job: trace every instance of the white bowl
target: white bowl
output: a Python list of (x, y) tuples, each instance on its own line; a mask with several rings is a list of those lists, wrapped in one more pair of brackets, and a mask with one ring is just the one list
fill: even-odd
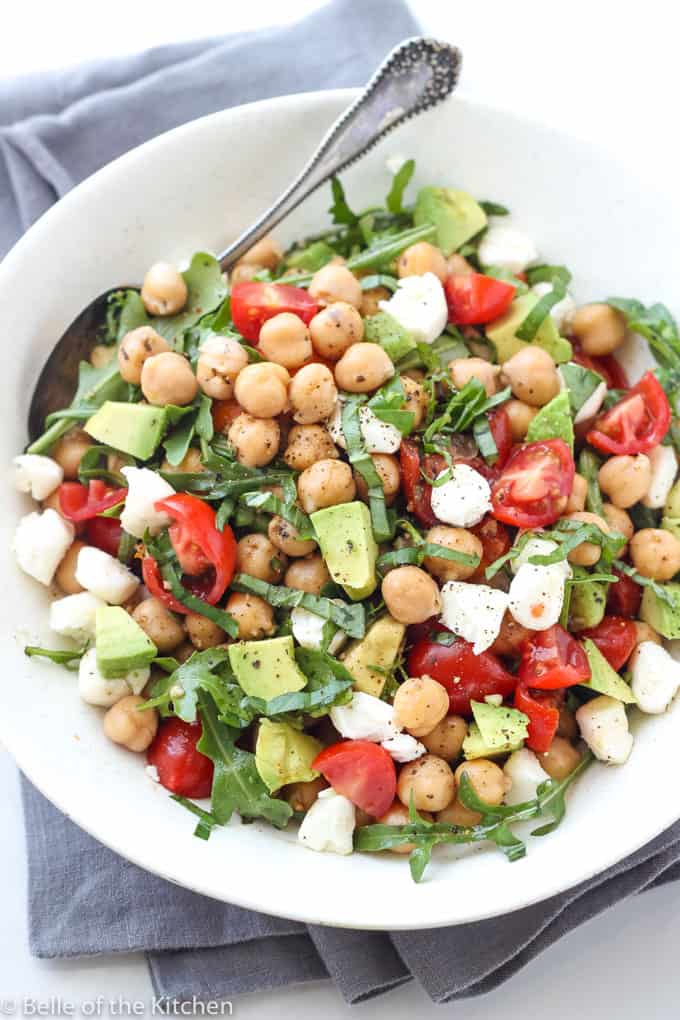
[[(484, 849), (457, 861), (440, 852), (421, 886), (412, 883), (405, 859), (387, 855), (341, 857), (310, 852), (296, 844), (294, 832), (280, 834), (263, 824), (242, 825), (236, 820), (207, 843), (194, 838), (192, 817), (145, 776), (143, 758), (116, 748), (103, 737), (101, 712), (80, 702), (74, 673), (23, 656), (23, 644), (49, 640), (46, 591), (20, 572), (9, 549), (13, 527), (29, 503), (5, 486), (0, 489), (0, 510), (5, 539), (0, 552), (4, 579), (0, 736), (28, 777), (59, 808), (100, 841), (146, 869), (206, 895), (265, 912), (316, 923), (362, 928), (412, 929), (468, 922), (517, 909), (569, 888), (630, 854), (680, 816), (678, 801), (658, 778), (676, 773), (680, 709), (635, 721), (636, 741), (630, 762), (623, 768), (593, 767), (578, 783), (561, 829), (547, 838), (530, 840), (527, 858), (510, 865), (497, 850)], [(32, 389), (45, 357), (70, 321), (93, 297), (112, 285), (141, 279), (147, 266), (159, 258), (181, 261), (197, 249), (219, 250), (266, 207), (296, 172), (353, 93), (342, 91), (274, 99), (207, 117), (162, 136), (119, 159), (74, 190), (30, 230), (0, 267), (3, 338), (0, 357), (4, 389), (2, 459), (7, 464), (26, 442), (25, 424)], [(649, 301), (675, 298), (680, 215), (676, 196), (659, 192), (651, 161), (647, 180), (632, 180), (624, 167), (563, 133), (457, 99), (403, 127), (344, 176), (350, 202), (360, 207), (383, 197), (390, 183), (384, 159), (394, 153), (417, 157), (416, 182), (452, 185), (509, 205), (517, 222), (534, 238), (545, 261), (565, 263), (574, 271), (573, 291), (579, 301), (618, 293)], [(329, 191), (323, 188), (278, 231), (285, 242), (327, 223)]]

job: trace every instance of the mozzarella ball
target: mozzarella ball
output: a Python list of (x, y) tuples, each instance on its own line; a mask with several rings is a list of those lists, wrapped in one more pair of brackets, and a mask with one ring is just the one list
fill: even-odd
[(397, 261), (397, 271), (400, 278), (411, 276), (421, 276), (428, 272), (433, 273), (443, 284), (448, 276), (448, 269), (447, 262), (440, 249), (428, 242), (417, 242), (404, 250)]
[(361, 308), (362, 298), (361, 286), (358, 280), (349, 269), (342, 265), (330, 263), (318, 270), (313, 276), (309, 286), (309, 295), (321, 306), (330, 305), (336, 302), (343, 302), (351, 305), (357, 309)]
[(164, 262), (160, 262), (153, 265), (145, 275), (141, 291), (141, 297), (147, 312), (153, 316), (169, 316), (178, 313), (185, 306), (188, 296), (188, 289), (185, 280), (173, 265)]
[(550, 778), (543, 766), (539, 756), (537, 756), (529, 749), (525, 747), (511, 753), (503, 767), (503, 771), (510, 785), (505, 798), (508, 805), (518, 805), (536, 798), (538, 787)]
[(118, 348), (118, 358), (119, 372), (125, 381), (136, 385), (140, 384), (143, 365), (151, 356), (170, 351), (170, 347), (165, 339), (155, 330), (150, 326), (141, 326), (125, 334)]
[(300, 540), (298, 531), (293, 524), (280, 516), (276, 515), (271, 518), (268, 528), (268, 537), (277, 550), (291, 557), (304, 557), (315, 550), (316, 544), (313, 539)]
[(144, 752), (150, 746), (157, 732), (159, 720), (158, 711), (154, 708), (140, 710), (140, 706), (144, 704), (145, 699), (138, 695), (127, 695), (108, 709), (104, 718), (104, 733), (111, 741), (137, 753)]
[(267, 235), (259, 241), (254, 244), (240, 259), (238, 264), (244, 266), (254, 266), (258, 268), (275, 269), (283, 257), (283, 252), (279, 244), (271, 236)]
[(244, 536), (239, 541), (237, 547), (237, 572), (244, 573), (262, 580), (268, 583), (275, 584), (280, 582), (287, 562), (285, 557), (266, 535), (258, 533), (253, 533)]
[(125, 676), (116, 678), (107, 678), (102, 675), (98, 668), (95, 648), (90, 648), (79, 661), (78, 688), (80, 696), (86, 703), (101, 707), (110, 707), (125, 697), (131, 694), (140, 695), (148, 681), (150, 674), (149, 667), (130, 671)]
[(614, 456), (608, 459), (600, 468), (598, 474), (598, 479), (601, 490), (609, 497), (609, 501), (615, 506), (624, 509), (632, 506), (645, 496), (650, 486), (652, 473), (649, 458), (642, 453), (634, 456), (626, 455)]
[(478, 357), (453, 359), (448, 366), (449, 375), (456, 389), (461, 390), (473, 378), (482, 383), (488, 396), (493, 396), (497, 391), (498, 377), (500, 373), (500, 367)]
[(81, 429), (76, 428), (71, 430), (58, 441), (51, 451), (51, 458), (63, 469), (63, 475), (66, 480), (77, 480), (80, 461), (92, 444), (92, 441), (88, 434)]
[(426, 754), (415, 761), (405, 764), (399, 774), (397, 786), (397, 797), (407, 809), (412, 799), (416, 811), (440, 811), (447, 807), (453, 799), (455, 791), (454, 775), (446, 761), (431, 754)]
[(167, 351), (150, 357), (143, 364), (141, 374), (141, 387), (145, 399), (154, 406), (163, 407), (169, 404), (184, 406), (192, 402), (198, 391), (198, 382), (187, 359), (179, 354)]
[(129, 534), (142, 540), (147, 531), (154, 536), (170, 524), (171, 519), (167, 512), (156, 510), (156, 503), (175, 494), (174, 488), (155, 471), (148, 468), (140, 468), (124, 466), (122, 472), (128, 487), (124, 508), (120, 518), (123, 529)]
[(24, 572), (46, 586), (51, 583), (55, 573), (73, 541), (75, 532), (72, 524), (50, 508), (41, 513), (33, 512), (21, 518), (15, 532), (13, 545), (18, 565)]
[(185, 618), (186, 626), (189, 639), (196, 649), (203, 650), (221, 645), (226, 641), (226, 633), (220, 626), (200, 613), (188, 613)]
[(562, 563), (547, 566), (524, 563), (516, 573), (510, 585), (508, 606), (515, 620), (521, 625), (531, 630), (545, 630), (559, 621), (564, 599), (566, 577)]
[(449, 707), (449, 696), (444, 687), (429, 676), (423, 676), (415, 678), (409, 678), (400, 685), (394, 697), (394, 720), (396, 725), (407, 730), (413, 737), (421, 737), (431, 732), (434, 728), (447, 714)]
[(160, 654), (169, 654), (180, 645), (185, 638), (184, 629), (179, 619), (165, 607), (159, 599), (150, 597), (140, 602), (134, 609), (131, 614), (133, 618), (156, 646)]
[(284, 581), (285, 586), (310, 593), (316, 595), (320, 595), (325, 585), (331, 581), (331, 576), (320, 554), (315, 554), (296, 559), (288, 568), (285, 574)]
[(467, 723), (462, 717), (455, 715), (447, 715), (429, 732), (420, 737), (422, 743), (430, 753), (441, 758), (450, 763), (461, 756), (463, 742), (467, 735)]
[(525, 440), (529, 425), (538, 412), (538, 409), (523, 401), (515, 398), (506, 402), (503, 406), (509, 419), (514, 442), (521, 442)]
[(238, 626), (238, 640), (257, 640), (272, 636), (275, 630), (274, 612), (271, 606), (260, 597), (249, 593), (232, 593), (228, 598), (225, 609), (235, 620)]
[(248, 364), (248, 354), (242, 346), (235, 338), (212, 335), (200, 347), (196, 371), (197, 381), (203, 392), (211, 398), (221, 400), (231, 399), (234, 394), (234, 387), (237, 376)]
[(612, 354), (623, 342), (625, 338), (625, 320), (622, 314), (607, 304), (597, 303), (582, 306), (574, 314), (571, 325), (572, 334), (578, 339), (584, 352), (589, 355), (600, 356)]
[(284, 455), (285, 462), (293, 471), (303, 471), (319, 460), (326, 459), (337, 459), (339, 454), (328, 431), (324, 426), (316, 424), (293, 426), (288, 434), (288, 443)]
[(633, 744), (633, 737), (629, 730), (625, 706), (618, 700), (608, 696), (600, 695), (581, 706), (576, 713), (576, 718), (582, 737), (597, 759), (608, 764), (624, 764), (630, 755)]
[[(450, 472), (451, 477), (432, 488), (431, 502), (432, 510), (439, 520), (458, 527), (467, 527), (477, 524), (491, 508), (491, 491), (488, 481), (472, 467), (466, 464), (459, 463), (454, 465)], [(448, 470), (438, 475), (438, 480), (449, 473)]]
[(54, 576), (54, 580), (62, 592), (69, 595), (79, 593), (84, 591), (83, 587), (78, 581), (76, 577), (76, 570), (79, 551), (85, 547), (85, 543), (79, 540), (75, 540), (69, 548), (60, 562), (57, 568)]
[[(573, 564), (581, 566), (593, 566), (600, 559), (602, 551), (600, 546), (595, 543), (583, 542), (568, 554), (568, 561)], [(565, 519), (585, 524), (592, 524), (605, 534), (609, 534), (609, 526), (603, 518), (596, 514), (583, 511), (567, 514)]]
[(645, 641), (637, 646), (629, 664), (632, 691), (640, 711), (651, 714), (661, 714), (668, 709), (680, 686), (680, 663), (671, 656), (668, 651), (654, 641)]
[[(406, 825), (410, 823), (409, 808), (396, 799), (385, 814), (374, 821), (378, 824), (389, 825)], [(390, 852), (398, 854), (408, 854), (415, 848), (415, 844), (411, 843), (402, 843), (397, 846), (390, 848)], [(432, 816), (430, 812), (421, 810), (419, 813), (420, 817), (428, 821), (432, 821)]]
[(282, 413), (288, 407), (288, 387), (289, 377), (287, 371), (281, 366), (271, 363), (261, 362), (246, 366), (237, 377), (234, 388), (235, 398), (245, 411), (254, 416), (262, 418), (272, 418)]
[(335, 460), (325, 459), (317, 462), (302, 472), (297, 481), (297, 487), (299, 502), (306, 513), (310, 514), (320, 509), (352, 501), (356, 494), (356, 488), (351, 469), (348, 464)]
[(537, 756), (541, 766), (550, 777), (559, 781), (564, 779), (574, 770), (581, 760), (581, 753), (567, 740), (560, 736), (555, 736), (547, 752)]
[(633, 564), (637, 571), (644, 576), (659, 581), (669, 581), (680, 569), (680, 541), (669, 531), (662, 529), (647, 528), (636, 532), (630, 542), (630, 553)]
[(566, 507), (566, 513), (571, 514), (584, 511), (586, 502), (588, 487), (588, 482), (582, 475), (575, 473), (571, 492)]
[[(389, 454), (376, 453), (370, 455), (383, 486), (385, 501), (388, 506), (392, 505), (400, 489), (400, 470), (397, 458)], [(368, 502), (368, 487), (363, 477), (358, 471), (353, 471), (358, 499)]]
[(349, 347), (363, 340), (364, 326), (362, 318), (354, 305), (339, 301), (324, 308), (311, 320), (309, 329), (314, 350), (320, 356), (331, 361), (338, 361)]
[[(477, 556), (480, 562), (483, 554), (483, 546), (480, 540), (471, 532), (463, 528), (436, 526), (429, 530), (425, 537), (427, 542), (443, 546), (448, 549), (469, 555)], [(465, 580), (474, 574), (477, 568), (440, 557), (427, 556), (423, 564), (425, 569), (441, 582)]]
[(234, 420), (228, 430), (228, 438), (235, 450), (238, 463), (248, 467), (261, 467), (270, 463), (278, 453), (280, 441), (280, 427), (276, 419), (267, 419), (257, 418), (243, 412)]
[(30, 494), (34, 500), (41, 501), (47, 499), (62, 483), (64, 476), (63, 468), (50, 457), (32, 454), (24, 454), (13, 458), (14, 472), (14, 484), (17, 491)]
[(442, 604), (439, 589), (435, 581), (424, 570), (415, 566), (408, 565), (398, 567), (388, 573), (382, 583), (382, 597), (391, 616), (399, 622), (407, 624), (421, 623), (440, 612)]
[(533, 407), (540, 407), (546, 404), (560, 392), (560, 378), (552, 358), (543, 348), (528, 345), (519, 351), (504, 363), (502, 370), (504, 378), (510, 386), (515, 397)]
[(335, 381), (340, 389), (353, 393), (367, 393), (376, 390), (394, 375), (394, 365), (384, 350), (376, 343), (361, 342), (351, 346), (340, 359), (335, 366)]
[(300, 369), (295, 375), (290, 384), (289, 395), (294, 420), (300, 424), (313, 424), (323, 421), (331, 415), (337, 400), (337, 389), (331, 370), (324, 365), (312, 363)]
[(258, 342), (258, 350), (268, 361), (277, 363), (289, 370), (297, 369), (310, 359), (313, 353), (309, 327), (295, 314), (284, 312), (270, 318), (262, 326)]
[(132, 597), (139, 585), (137, 577), (125, 566), (107, 553), (95, 547), (85, 546), (79, 552), (76, 569), (76, 580), (86, 589), (112, 605), (123, 605)]
[(503, 266), (515, 274), (522, 272), (537, 258), (537, 253), (534, 243), (528, 236), (511, 225), (504, 223), (492, 223), (483, 235), (478, 247), (478, 256), (480, 263), (484, 266)]

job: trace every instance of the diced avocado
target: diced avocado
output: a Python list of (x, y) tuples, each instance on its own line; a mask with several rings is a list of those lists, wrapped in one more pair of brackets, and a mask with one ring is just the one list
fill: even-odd
[(243, 641), (229, 646), (229, 660), (238, 682), (247, 695), (269, 701), (283, 694), (299, 691), (307, 684), (306, 678), (297, 665), (294, 655), (294, 643), (291, 635), (282, 637), (255, 641)]
[(564, 440), (573, 451), (574, 441), (574, 432), (570, 409), (569, 397), (567, 391), (562, 391), (539, 410), (530, 423), (526, 436), (526, 441), (531, 442), (556, 438)]
[(661, 521), (661, 528), (670, 532), (676, 539), (680, 540), (680, 518), (676, 518), (667, 516), (664, 516)]
[(617, 672), (613, 669), (592, 640), (586, 639), (583, 644), (591, 670), (591, 677), (589, 681), (578, 685), (588, 688), (601, 694), (610, 696), (628, 704), (635, 703), (636, 699), (630, 687)]
[(676, 520), (680, 520), (680, 480), (672, 486), (664, 507), (664, 517), (668, 517)]
[(435, 241), (446, 257), (459, 249), (464, 243), (477, 234), (487, 225), (487, 216), (481, 206), (466, 192), (447, 188), (427, 186), (421, 189), (417, 196), (414, 211), (414, 222), (416, 226), (426, 223), (433, 224), (437, 230)]
[(680, 583), (669, 582), (661, 585), (674, 604), (668, 604), (660, 599), (650, 587), (645, 586), (640, 611), (640, 619), (647, 623), (666, 639), (675, 639), (680, 638)]
[(157, 648), (138, 624), (121, 606), (101, 606), (96, 610), (95, 625), (95, 640), (97, 665), (100, 672), (106, 677), (124, 676), (128, 672), (148, 666), (157, 655)]
[(310, 515), (317, 536), (323, 559), (334, 581), (342, 586), (349, 597), (356, 602), (367, 597), (376, 589), (377, 581), (375, 566), (378, 554), (378, 548), (374, 539), (368, 507), (363, 502), (356, 501), (337, 505), (320, 510)]
[(104, 444), (142, 460), (150, 458), (156, 450), (164, 434), (166, 427), (166, 409), (149, 405), (108, 401), (85, 423), (84, 430), (95, 439)]
[[(577, 631), (596, 626), (601, 622), (604, 616), (606, 605), (608, 586), (607, 582), (584, 580), (571, 586), (569, 610), (569, 626), (571, 630)], [(587, 571), (581, 567), (573, 567), (575, 578), (588, 578)]]
[[(516, 336), (516, 331), (520, 326), (538, 300), (537, 296), (530, 293), (516, 298), (506, 314), (486, 327), (486, 336), (495, 346), (499, 363), (502, 364), (528, 344)], [(572, 347), (568, 340), (560, 337), (557, 326), (549, 314), (540, 326), (532, 343), (545, 349), (557, 364), (569, 361), (572, 355)]]
[(294, 252), (288, 255), (285, 260), (288, 268), (294, 268), (309, 272), (315, 272), (329, 262), (336, 254), (332, 248), (323, 241), (317, 241), (312, 243), (305, 248)]
[(468, 760), (478, 758), (491, 758), (517, 750), (523, 745), (521, 740), (513, 744), (508, 744), (501, 746), (488, 747), (483, 740), (478, 724), (474, 722), (469, 724), (468, 733), (463, 742), (462, 746), (464, 757)]
[(398, 622), (386, 614), (371, 625), (363, 639), (354, 642), (343, 658), (343, 663), (354, 679), (354, 689), (377, 697), (381, 696), (386, 680), (385, 674), (377, 672), (372, 667), (389, 670), (397, 660), (406, 630), (405, 625)]
[(275, 792), (283, 786), (295, 782), (308, 782), (318, 777), (319, 773), (311, 768), (311, 763), (325, 746), (316, 739), (296, 729), (288, 723), (276, 722), (264, 718), (260, 720), (255, 752), (255, 762), (258, 773), (270, 792)]
[(471, 701), (472, 712), (483, 742), (487, 748), (506, 748), (520, 744), (527, 738), (529, 718), (523, 713), (515, 709), (500, 705), (483, 702)]
[(368, 317), (364, 320), (365, 331), (364, 340), (379, 344), (387, 354), (393, 363), (396, 363), (416, 348), (416, 343), (411, 334), (401, 326), (395, 318), (387, 312), (382, 311), (372, 316)]

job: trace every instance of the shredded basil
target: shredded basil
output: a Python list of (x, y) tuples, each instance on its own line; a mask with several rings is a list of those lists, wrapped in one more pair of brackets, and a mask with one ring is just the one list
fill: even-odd
[(283, 518), (296, 528), (300, 541), (317, 538), (310, 518), (291, 501), (281, 499), (272, 493), (259, 491), (247, 493), (240, 497), (242, 503), (252, 509), (261, 510)]
[(586, 507), (589, 512), (603, 516), (603, 502), (598, 477), (600, 462), (597, 456), (590, 450), (584, 449), (579, 456), (578, 467), (579, 474), (586, 479), (587, 483)]
[(26, 646), (24, 649), (24, 654), (29, 657), (40, 657), (45, 658), (55, 663), (64, 665), (68, 668), (78, 668), (73, 664), (80, 661), (88, 647), (76, 650), (47, 649), (35, 646)]
[(375, 538), (378, 543), (385, 541), (391, 537), (393, 528), (386, 506), (383, 483), (373, 462), (367, 451), (361, 431), (359, 414), (362, 403), (361, 398), (351, 396), (345, 402), (342, 409), (342, 428), (346, 443), (350, 463), (363, 478), (367, 485), (372, 526)]
[(237, 574), (231, 584), (231, 590), (258, 595), (275, 608), (294, 608), (299, 606), (327, 620), (331, 620), (351, 637), (362, 638), (365, 633), (365, 608), (360, 604), (345, 604), (339, 605), (334, 601), (296, 589), (280, 586), (276, 586), (246, 574)]
[(542, 296), (532, 308), (515, 332), (517, 338), (527, 342), (533, 341), (540, 328), (549, 315), (551, 308), (564, 298), (566, 294), (566, 286), (561, 280), (555, 279), (552, 285), (552, 290)]

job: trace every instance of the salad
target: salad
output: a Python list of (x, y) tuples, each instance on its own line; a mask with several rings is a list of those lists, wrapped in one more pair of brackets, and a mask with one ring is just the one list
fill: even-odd
[[(76, 672), (81, 699), (101, 709), (105, 737), (142, 757), (147, 773), (196, 817), (196, 835), (204, 839), (236, 814), (281, 828), (297, 822), (299, 843), (315, 851), (406, 853), (418, 882), (437, 844), (493, 843), (512, 861), (526, 853), (512, 823), (540, 817), (534, 836), (550, 833), (564, 816), (566, 791), (592, 760), (622, 766), (634, 750), (629, 715), (664, 713), (680, 687), (680, 668), (662, 642), (680, 637), (680, 426), (674, 410), (680, 390), (680, 335), (667, 308), (616, 297), (576, 307), (566, 266), (545, 263), (502, 206), (447, 187), (424, 185), (407, 204), (414, 163), (399, 166), (384, 204), (355, 213), (338, 179), (332, 182), (332, 226), (283, 250), (271, 237), (258, 242), (226, 278), (212, 254), (197, 253), (184, 273), (164, 262), (150, 267), (141, 289), (116, 292), (71, 404), (47, 417), (44, 433), (14, 460), (16, 487), (41, 505), (20, 520), (13, 541), (19, 568), (56, 594), (48, 615), (57, 648), (25, 648)], [(645, 338), (657, 367), (632, 381), (614, 356), (631, 333)]]

